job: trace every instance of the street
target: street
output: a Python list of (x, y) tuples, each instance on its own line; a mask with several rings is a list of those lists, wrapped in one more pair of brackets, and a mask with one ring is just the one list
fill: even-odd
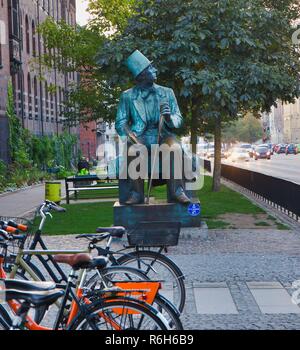
[(241, 168), (246, 169), (265, 174), (271, 176), (287, 180), (295, 183), (300, 184), (300, 154), (296, 155), (290, 155), (286, 156), (285, 154), (274, 154), (270, 160), (262, 159), (255, 161), (254, 159), (250, 159), (250, 162), (241, 161), (237, 162), (233, 162), (229, 159), (223, 159), (222, 163)]

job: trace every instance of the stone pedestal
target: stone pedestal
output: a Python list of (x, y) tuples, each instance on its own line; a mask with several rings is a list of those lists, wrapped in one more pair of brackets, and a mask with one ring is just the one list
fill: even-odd
[(130, 206), (120, 204), (119, 202), (116, 202), (114, 206), (114, 225), (121, 226), (128, 228), (132, 228), (140, 222), (145, 221), (150, 221), (181, 222), (182, 227), (201, 227), (201, 215), (195, 216), (191, 216), (188, 211), (188, 205), (184, 205), (175, 203), (167, 203), (153, 202), (149, 204), (142, 204)]

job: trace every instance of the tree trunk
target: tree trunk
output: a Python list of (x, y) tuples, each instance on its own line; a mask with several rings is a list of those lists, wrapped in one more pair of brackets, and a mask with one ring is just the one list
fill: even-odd
[(221, 118), (217, 118), (216, 121), (215, 126), (214, 139), (215, 137), (214, 152), (214, 163), (213, 182), (213, 189), (212, 187), (213, 192), (219, 192), (221, 187)]

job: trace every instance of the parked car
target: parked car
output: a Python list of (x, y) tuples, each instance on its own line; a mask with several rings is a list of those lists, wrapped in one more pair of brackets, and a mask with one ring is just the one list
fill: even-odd
[(255, 147), (253, 144), (251, 150), (249, 150), (249, 154), (250, 158), (253, 158), (254, 156), (255, 151)]
[(284, 144), (278, 144), (275, 149), (275, 153), (279, 154), (287, 152), (286, 151), (286, 145)]
[(270, 160), (271, 158), (271, 153), (268, 147), (264, 146), (257, 146), (255, 149), (254, 155), (254, 159), (256, 160), (261, 159), (266, 159)]
[(239, 147), (239, 148), (244, 149), (246, 149), (248, 152), (251, 148), (252, 150), (252, 145), (250, 144), (241, 144)]
[[(209, 148), (206, 153), (206, 155), (207, 159), (214, 158), (215, 154), (215, 152), (214, 148)], [(226, 158), (225, 152), (223, 148), (221, 151), (221, 158)]]
[(273, 149), (273, 145), (270, 143), (268, 144), (267, 144), (271, 153), (272, 156), (274, 153)]
[(265, 144), (261, 144), (256, 147), (267, 147), (269, 150), (272, 156), (274, 153), (272, 144), (263, 143)]
[(234, 148), (230, 156), (230, 160), (233, 162), (238, 161), (250, 161), (250, 157), (247, 148)]
[(293, 144), (289, 144), (286, 146), (285, 153), (286, 155), (291, 154), (295, 154), (296, 156), (297, 152), (297, 147)]

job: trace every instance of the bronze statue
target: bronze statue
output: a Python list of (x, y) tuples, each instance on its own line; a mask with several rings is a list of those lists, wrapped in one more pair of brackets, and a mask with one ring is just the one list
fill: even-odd
[[(183, 119), (179, 109), (175, 95), (172, 89), (155, 84), (157, 77), (157, 71), (152, 64), (140, 51), (136, 50), (130, 56), (126, 62), (128, 68), (134, 76), (136, 84), (134, 87), (122, 93), (118, 109), (116, 121), (116, 130), (120, 136), (127, 136), (132, 143), (145, 145), (149, 151), (152, 145), (157, 144), (161, 145), (165, 144), (178, 150), (182, 153), (180, 143), (176, 140), (176, 136), (173, 131), (182, 125)], [(183, 178), (179, 179), (172, 176), (164, 181), (168, 184), (169, 201), (185, 204), (191, 203), (191, 200), (185, 192)], [(125, 204), (130, 205), (143, 203), (144, 183), (142, 179), (134, 180), (130, 179), (130, 195)], [(150, 174), (150, 188), (152, 183), (152, 174)]]

